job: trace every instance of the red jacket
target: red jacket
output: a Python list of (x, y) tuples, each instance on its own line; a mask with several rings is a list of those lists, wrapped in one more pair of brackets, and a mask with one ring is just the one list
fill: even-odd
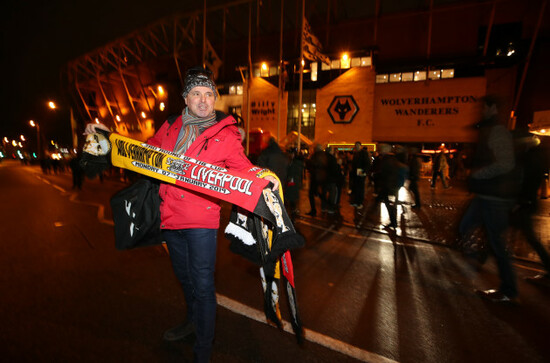
[[(219, 200), (202, 194), (184, 189), (170, 184), (162, 183), (159, 192), (161, 200), (160, 210), (161, 214), (161, 229), (219, 228), (220, 212)], [(216, 112), (218, 123), (205, 130), (190, 146), (185, 153), (186, 156), (192, 157), (208, 163), (229, 169), (244, 171), (251, 169), (253, 165), (245, 155), (241, 142), (241, 136), (237, 128), (235, 119), (220, 112)], [(183, 126), (181, 115), (171, 125), (167, 120), (153, 137), (148, 140), (148, 144), (170, 151), (174, 149), (180, 130)]]

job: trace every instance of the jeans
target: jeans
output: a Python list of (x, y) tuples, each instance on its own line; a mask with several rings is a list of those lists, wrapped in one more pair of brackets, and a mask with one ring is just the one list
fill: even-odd
[[(311, 209), (311, 212), (316, 213), (316, 207), (315, 196), (319, 196), (321, 200), (321, 204), (323, 207), (326, 203), (323, 193), (322, 194), (323, 183), (318, 182), (312, 179), (310, 182), (309, 191), (308, 195)], [(313, 178), (313, 176), (310, 177)]]
[(432, 180), (431, 187), (435, 188), (437, 179), (438, 175), (439, 176), (442, 182), (444, 188), (446, 188), (448, 187), (447, 182), (445, 175), (446, 174), (442, 171), (435, 171), (433, 174)]
[[(390, 220), (390, 226), (397, 227), (397, 212), (398, 192), (394, 191), (391, 191), (386, 188), (382, 188), (379, 193), (376, 200), (384, 203), (387, 209)], [(394, 202), (391, 202), (389, 198), (390, 196), (394, 196)]]
[(217, 304), (216, 299), (214, 277), (217, 243), (217, 229), (183, 229), (181, 230), (163, 230), (163, 236), (167, 244), (174, 272), (182, 286), (187, 306), (187, 321), (194, 323), (196, 334), (196, 340), (194, 348), (195, 362), (207, 362), (210, 358), (214, 336), (216, 311)]
[(352, 193), (351, 196), (351, 200), (352, 200), (351, 204), (361, 205), (364, 203), (365, 195), (365, 181), (366, 177), (354, 175), (355, 176), (352, 176), (350, 181)]
[(415, 201), (415, 205), (419, 207), (421, 204), (420, 200), (420, 196), (418, 186), (418, 179), (414, 178), (412, 179), (410, 179), (409, 188), (409, 190), (413, 193)]
[(478, 196), (475, 196), (463, 216), (459, 226), (459, 231), (461, 236), (466, 236), (473, 232), (475, 228), (481, 225), (485, 227), (488, 243), (496, 258), (500, 278), (501, 282), (499, 290), (504, 294), (510, 297), (516, 297), (518, 294), (515, 273), (506, 248), (506, 242), (503, 236), (508, 226), (509, 214), (513, 205), (512, 201), (486, 199)]

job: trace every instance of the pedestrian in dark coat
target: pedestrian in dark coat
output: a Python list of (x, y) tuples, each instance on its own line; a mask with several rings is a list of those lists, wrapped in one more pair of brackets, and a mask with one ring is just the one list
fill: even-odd
[(82, 188), (83, 181), (84, 177), (84, 171), (80, 165), (80, 161), (81, 159), (80, 155), (75, 155), (71, 160), (69, 164), (72, 173), (73, 183), (72, 188), (75, 189), (75, 188), (81, 190)]
[(351, 198), (351, 205), (359, 209), (363, 208), (363, 205), (365, 197), (365, 180), (370, 171), (371, 165), (371, 159), (368, 150), (362, 147), (361, 142), (357, 141), (355, 145), (353, 157), (351, 165), (350, 176)]
[[(400, 177), (399, 172), (402, 165), (391, 151), (391, 146), (387, 144), (380, 144), (378, 148), (380, 153), (379, 158), (379, 172), (378, 174), (379, 192), (376, 200), (384, 203), (388, 211), (390, 222), (386, 227), (394, 229), (397, 227), (397, 208), (396, 203), (398, 198), (397, 196), (400, 186)], [(393, 201), (389, 199), (393, 196)]]
[(299, 155), (296, 149), (292, 149), (289, 153), (289, 163), (287, 171), (287, 179), (286, 179), (284, 196), (285, 202), (288, 206), (289, 214), (291, 218), (299, 214), (298, 205), (300, 195), (300, 191), (302, 188), (304, 168), (304, 161), (301, 155)]
[(408, 166), (409, 166), (409, 190), (414, 194), (415, 203), (411, 208), (420, 208), (421, 206), (420, 196), (418, 186), (418, 182), (420, 178), (421, 162), (420, 158), (417, 153), (419, 149), (411, 148), (410, 151)]
[(322, 145), (318, 144), (315, 147), (315, 151), (308, 160), (307, 167), (310, 174), (309, 193), (309, 199), (311, 210), (307, 214), (314, 217), (317, 213), (315, 201), (315, 197), (319, 196), (321, 200), (321, 205), (324, 205), (322, 190), (326, 181), (327, 175), (327, 158), (326, 154), (323, 150)]
[(512, 135), (500, 120), (498, 107), (500, 103), (496, 98), (489, 96), (484, 98), (483, 105), (482, 121), (474, 125), (479, 131), (479, 139), (477, 144), (472, 166), (472, 171), (468, 182), (470, 191), (475, 194), (463, 216), (459, 226), (460, 234), (462, 238), (468, 237), (476, 227), (481, 226), (485, 228), (488, 243), (496, 259), (501, 282), (499, 288), (477, 292), (483, 297), (495, 302), (512, 302), (518, 294), (515, 272), (506, 247), (506, 242), (503, 235), (508, 226), (510, 212), (517, 197), (519, 177), (517, 172)]
[(336, 213), (339, 209), (338, 201), (339, 199), (339, 187), (338, 186), (341, 181), (342, 173), (341, 168), (334, 154), (334, 149), (328, 146), (325, 151), (327, 159), (327, 176), (326, 181), (323, 188), (323, 198), (321, 199), (325, 201), (325, 206), (322, 206), (323, 211), (327, 211), (330, 215)]
[(533, 217), (537, 212), (539, 205), (538, 191), (548, 169), (549, 165), (548, 154), (540, 144), (540, 140), (527, 132), (521, 134), (516, 138), (517, 162), (523, 176), (519, 196), (511, 216), (511, 225), (521, 231), (527, 241), (539, 256), (546, 272), (525, 279), (531, 282), (541, 283), (550, 286), (550, 256), (535, 232), (533, 222)]
[(269, 140), (268, 145), (260, 154), (257, 161), (257, 165), (268, 169), (274, 172), (282, 183), (286, 182), (287, 176), (287, 171), (289, 162), (288, 157), (281, 149), (274, 137), (271, 137)]

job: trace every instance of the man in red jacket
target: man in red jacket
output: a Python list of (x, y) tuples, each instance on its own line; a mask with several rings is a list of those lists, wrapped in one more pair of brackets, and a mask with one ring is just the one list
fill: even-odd
[[(187, 319), (183, 324), (165, 332), (164, 339), (171, 341), (183, 339), (194, 331), (196, 335), (194, 351), (196, 361), (205, 362), (210, 359), (215, 326), (216, 300), (214, 278), (217, 238), (220, 216), (219, 200), (169, 184), (162, 184), (160, 188), (161, 204), (161, 228), (170, 253), (173, 269), (183, 288), (187, 307)], [(210, 73), (201, 67), (189, 69), (186, 75), (183, 97), (187, 106), (173, 124), (166, 122), (148, 142), (149, 144), (225, 168), (246, 171), (254, 167), (244, 153), (239, 132), (234, 118), (215, 111), (214, 107), (217, 97), (217, 90)], [(271, 181), (278, 184), (275, 178)]]
[[(215, 328), (216, 300), (214, 277), (218, 231), (220, 220), (220, 209), (219, 200), (172, 184), (162, 183), (159, 192), (161, 200), (160, 210), (163, 238), (167, 245), (175, 274), (182, 285), (187, 307), (187, 316), (184, 323), (164, 332), (164, 339), (168, 341), (178, 341), (194, 333), (196, 337), (194, 352), (196, 362), (206, 362), (210, 359)], [(181, 116), (174, 120), (167, 120), (147, 143), (151, 145), (221, 167), (256, 174), (258, 170), (245, 155), (241, 141), (241, 136), (234, 118), (214, 110), (215, 103), (217, 99), (217, 89), (209, 71), (201, 67), (195, 67), (188, 70), (182, 95), (186, 104)], [(273, 189), (277, 190), (279, 186), (276, 178), (265, 176), (274, 184)]]

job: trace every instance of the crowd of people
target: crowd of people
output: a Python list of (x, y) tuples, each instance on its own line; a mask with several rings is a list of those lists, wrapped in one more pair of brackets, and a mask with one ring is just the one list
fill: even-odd
[[(316, 217), (320, 211), (329, 215), (339, 214), (342, 203), (348, 203), (358, 210), (363, 209), (367, 199), (366, 190), (371, 191), (377, 202), (384, 203), (389, 211), (391, 222), (388, 227), (393, 228), (397, 227), (396, 214), (396, 207), (398, 191), (409, 178), (409, 188), (415, 199), (414, 208), (420, 208), (421, 204), (418, 186), (421, 170), (421, 161), (417, 149), (407, 149), (403, 147), (393, 147), (388, 144), (379, 144), (377, 150), (372, 153), (358, 140), (351, 151), (338, 150), (334, 147), (315, 144), (311, 153), (306, 149), (299, 153), (294, 146), (285, 151), (278, 144), (273, 137), (267, 146), (261, 153), (258, 159), (258, 165), (274, 171), (282, 182), (286, 202), (290, 214), (295, 216), (301, 213), (298, 209), (298, 202), (304, 179), (308, 184), (307, 192), (310, 209), (305, 215)], [(342, 194), (348, 195), (342, 202)]]
[[(305, 214), (314, 217), (318, 215), (318, 205), (328, 216), (340, 213), (341, 196), (346, 189), (349, 197), (348, 203), (357, 210), (363, 209), (366, 201), (366, 187), (372, 194), (374, 205), (384, 204), (387, 209), (390, 223), (384, 227), (392, 231), (398, 227), (397, 210), (400, 189), (406, 185), (414, 200), (413, 209), (419, 209), (422, 205), (418, 184), (421, 177), (427, 177), (433, 194), (440, 179), (443, 189), (451, 188), (450, 181), (455, 178), (466, 183), (472, 198), (460, 221), (457, 233), (459, 241), (457, 245), (466, 255), (475, 254), (484, 261), (489, 250), (495, 256), (501, 282), (499, 288), (479, 291), (479, 295), (493, 302), (514, 302), (517, 298), (518, 292), (515, 274), (506, 244), (505, 233), (511, 226), (521, 233), (539, 256), (546, 272), (527, 279), (533, 282), (542, 282), (550, 285), (550, 256), (533, 230), (533, 216), (537, 210), (538, 193), (549, 167), (548, 155), (540, 146), (540, 140), (526, 131), (509, 131), (502, 122), (498, 100), (489, 96), (484, 98), (481, 121), (474, 126), (480, 136), (474, 149), (469, 152), (453, 153), (442, 144), (430, 157), (420, 153), (417, 148), (397, 145), (379, 144), (372, 153), (360, 143), (356, 142), (352, 151), (344, 151), (316, 144), (311, 155), (307, 158), (293, 150), (290, 157), (286, 158), (274, 139), (266, 150), (271, 156), (263, 159), (270, 161), (259, 164), (274, 170), (285, 170), (279, 174), (289, 197), (288, 204), (293, 216), (299, 213), (296, 203), (303, 177), (307, 177), (309, 184), (308, 195), (310, 211)], [(485, 231), (485, 242), (472, 249), (473, 233), (481, 228)], [(431, 158), (431, 171), (425, 170), (423, 159)], [(276, 159), (274, 149), (278, 149)]]

